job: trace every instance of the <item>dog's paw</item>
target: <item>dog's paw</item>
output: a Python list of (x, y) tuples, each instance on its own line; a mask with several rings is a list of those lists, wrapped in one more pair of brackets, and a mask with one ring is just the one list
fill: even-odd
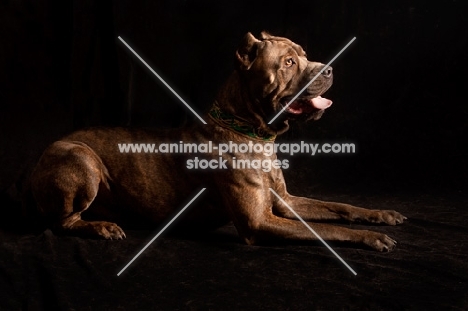
[(384, 234), (376, 232), (370, 231), (366, 231), (366, 233), (363, 240), (364, 244), (378, 251), (383, 252), (387, 252), (392, 251), (395, 247), (397, 243), (394, 239), (391, 238)]
[(395, 225), (403, 223), (407, 218), (398, 212), (397, 212), (393, 210), (375, 210), (372, 218), (372, 222), (379, 223), (381, 223), (391, 225)]
[(125, 238), (126, 238), (126, 236), (124, 232), (117, 224), (108, 222), (102, 222), (92, 222), (92, 225), (93, 229), (98, 236), (104, 238), (104, 239), (115, 240), (121, 240)]

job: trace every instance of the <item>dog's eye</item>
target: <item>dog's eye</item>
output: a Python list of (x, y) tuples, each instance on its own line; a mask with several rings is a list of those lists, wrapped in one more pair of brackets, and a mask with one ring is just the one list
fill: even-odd
[(285, 65), (286, 67), (290, 67), (294, 64), (296, 63), (294, 62), (293, 58), (289, 58), (287, 59), (286, 60)]

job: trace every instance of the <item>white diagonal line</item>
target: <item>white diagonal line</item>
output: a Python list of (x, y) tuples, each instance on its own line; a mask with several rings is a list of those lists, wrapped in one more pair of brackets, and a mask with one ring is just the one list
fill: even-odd
[(269, 188), (272, 193), (286, 206), (287, 206), (292, 213), (313, 233), (336, 257), (355, 275), (357, 275), (357, 273), (339, 256), (314, 230), (310, 227), (308, 223), (303, 220), (283, 199), (271, 188)]
[(200, 119), (203, 124), (207, 124), (190, 106), (183, 98), (179, 96), (171, 86), (163, 80), (161, 76), (156, 73), (133, 49), (119, 36), (118, 38), (135, 56), (153, 73), (170, 91), (199, 119)]
[(289, 105), (297, 99), (302, 93), (304, 91), (315, 81), (317, 77), (321, 75), (336, 59), (340, 54), (346, 50), (351, 43), (357, 38), (353, 37), (344, 48), (341, 49), (330, 62), (329, 62), (321, 69), (319, 73), (314, 76), (312, 80), (308, 82), (308, 84), (303, 87), (288, 103), (288, 104), (283, 107), (268, 123), (269, 124), (270, 124), (282, 113), (286, 110)]
[(137, 259), (154, 241), (172, 224), (195, 200), (195, 199), (199, 197), (204, 190), (206, 190), (206, 188), (202, 188), (196, 196), (188, 203), (186, 205), (166, 226), (149, 242), (145, 245), (139, 253), (133, 257), (133, 259), (116, 275), (119, 276)]

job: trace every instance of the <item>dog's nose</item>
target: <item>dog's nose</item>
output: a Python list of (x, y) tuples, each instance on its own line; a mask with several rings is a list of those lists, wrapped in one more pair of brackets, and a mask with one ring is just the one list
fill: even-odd
[(332, 75), (333, 68), (330, 66), (328, 66), (324, 71), (323, 69), (322, 75), (328, 78), (329, 77)]

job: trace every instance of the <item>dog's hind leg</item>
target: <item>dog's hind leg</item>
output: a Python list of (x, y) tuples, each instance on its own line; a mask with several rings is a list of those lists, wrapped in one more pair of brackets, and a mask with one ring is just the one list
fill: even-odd
[(107, 170), (101, 160), (92, 149), (85, 144), (78, 142), (70, 142), (58, 141), (51, 145), (43, 154), (31, 177), (32, 190), (39, 210), (46, 218), (54, 230), (72, 235), (112, 239), (125, 239), (125, 234), (119, 226), (113, 223), (101, 221), (86, 221), (81, 219), (81, 213), (88, 209), (95, 198), (102, 183), (109, 188)]

